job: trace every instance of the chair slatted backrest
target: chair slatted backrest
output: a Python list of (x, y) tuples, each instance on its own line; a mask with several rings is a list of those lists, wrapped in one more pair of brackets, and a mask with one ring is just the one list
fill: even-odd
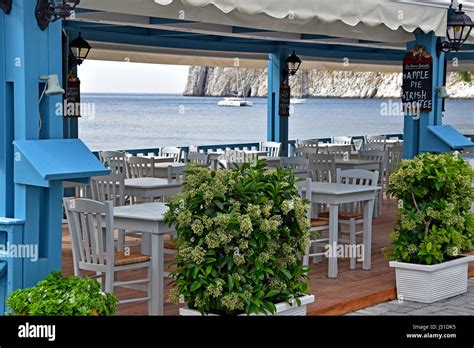
[(335, 158), (340, 158), (349, 159), (350, 157), (352, 146), (350, 145), (337, 145), (333, 146), (328, 146), (326, 152), (327, 154), (334, 155), (337, 157)]
[(388, 147), (388, 159), (387, 172), (389, 173), (398, 168), (396, 165), (402, 161), (403, 157), (403, 145), (399, 144), (396, 144), (396, 145)]
[(174, 163), (175, 162), (180, 162), (182, 158), (182, 151), (180, 148), (176, 147), (165, 147), (161, 149), (161, 156), (171, 158), (173, 158)]
[(125, 205), (125, 174), (111, 174), (106, 176), (92, 177), (90, 183), (91, 187), (92, 199), (98, 201), (102, 202), (111, 201), (114, 206), (121, 206)]
[(303, 146), (305, 147), (297, 147), (294, 149), (294, 153), (295, 157), (308, 158), (309, 155), (316, 154), (318, 153), (318, 148), (317, 146), (313, 147), (309, 147)]
[(317, 148), (319, 144), (319, 142), (316, 138), (316, 140), (296, 140), (298, 141), (296, 143), (297, 147), (313, 147)]
[(177, 166), (169, 165), (167, 168), (167, 179), (168, 181), (177, 180), (181, 182), (185, 181), (185, 176), (186, 166)]
[(347, 145), (351, 145), (352, 143), (352, 137), (342, 136), (334, 136), (333, 139), (332, 143), (334, 144)]
[(247, 155), (245, 151), (241, 150), (232, 150), (226, 149), (224, 155), (224, 160), (227, 169), (232, 169), (236, 167), (241, 165), (247, 161)]
[(132, 178), (155, 177), (155, 162), (154, 158), (150, 158), (135, 156), (127, 158), (128, 172), (128, 177)]
[[(342, 170), (338, 167), (336, 174), (336, 183), (341, 184), (359, 185), (372, 186), (376, 187), (378, 183), (379, 177), (379, 171), (371, 171), (362, 169), (358, 169)], [(356, 202), (354, 203), (344, 204), (344, 211), (361, 212), (362, 208), (361, 202)], [(375, 192), (374, 197), (375, 199)]]
[(97, 201), (86, 199), (74, 199), (64, 198), (64, 206), (69, 226), (75, 266), (75, 270), (81, 264), (89, 264), (113, 266), (114, 262), (113, 214), (113, 207), (112, 202), (108, 202), (102, 203)]
[(365, 144), (364, 148), (367, 152), (367, 150), (372, 150), (385, 151), (386, 149), (386, 136), (384, 135), (367, 135), (365, 138)]
[(360, 151), (358, 155), (358, 158), (364, 160), (369, 160), (376, 161), (380, 162), (379, 170), (381, 178), (383, 176), (385, 168), (387, 165), (387, 151), (375, 150), (367, 150), (365, 151)]
[(277, 142), (261, 142), (260, 145), (260, 151), (264, 151), (267, 152), (269, 158), (270, 157), (279, 157), (281, 149), (281, 143)]
[(195, 152), (189, 153), (188, 158), (188, 164), (192, 166), (207, 167), (209, 166), (209, 158), (208, 154), (207, 154)]
[(309, 159), (305, 158), (297, 157), (282, 157), (280, 160), (280, 167), (283, 168), (290, 168), (296, 170), (309, 170)]
[(308, 156), (309, 162), (309, 171), (312, 181), (321, 182), (335, 182), (336, 166), (336, 162), (335, 164), (336, 156), (333, 154), (313, 154)]
[(194, 145), (189, 145), (188, 150), (188, 154), (195, 153), (199, 153), (199, 147)]
[(114, 151), (100, 151), (99, 154), (100, 159), (106, 168), (111, 169), (112, 173), (122, 174), (126, 174), (127, 170), (126, 161), (126, 155), (124, 152)]

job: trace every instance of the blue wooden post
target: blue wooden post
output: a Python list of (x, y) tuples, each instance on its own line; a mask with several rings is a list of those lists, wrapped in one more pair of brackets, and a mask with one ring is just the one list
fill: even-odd
[(288, 117), (283, 116), (279, 116), (279, 98), (280, 86), (284, 78), (283, 70), (286, 66), (286, 60), (289, 54), (288, 50), (282, 48), (278, 48), (275, 53), (269, 53), (268, 72), (268, 86), (267, 109), (267, 140), (282, 143), (282, 155), (285, 156), (288, 154), (288, 137), (289, 139)]
[(407, 46), (408, 51), (417, 46), (422, 46), (432, 55), (433, 61), (432, 97), (433, 103), (432, 111), (420, 113), (419, 119), (414, 119), (413, 115), (406, 115), (404, 119), (404, 158), (408, 159), (412, 158), (420, 153), (421, 149), (430, 147), (430, 143), (432, 138), (429, 133), (428, 126), (442, 125), (442, 98), (439, 98), (435, 90), (443, 84), (445, 66), (444, 64), (445, 54), (442, 52), (438, 58), (437, 53), (437, 42), (438, 38), (432, 33), (420, 33), (416, 35), (416, 41), (410, 42)]
[[(2, 100), (7, 100), (6, 104), (2, 103), (0, 122), (8, 125), (1, 131), (9, 136), (1, 140), (0, 155), (8, 159), (5, 163), (8, 169), (12, 170), (14, 162), (23, 160), (19, 154), (13, 152), (12, 140), (63, 139), (63, 123), (61, 115), (55, 115), (56, 104), (62, 102), (62, 96), (45, 96), (40, 104), (40, 95), (45, 85), (39, 76), (57, 74), (60, 82), (62, 76), (61, 21), (51, 23), (45, 31), (41, 31), (37, 24), (35, 17), (36, 0), (13, 1), (13, 8), (9, 15), (0, 14), (0, 37), (0, 63), (0, 70), (5, 69), (4, 74), (0, 73), (1, 95)], [(2, 198), (1, 215), (8, 215), (25, 221), (24, 230), (24, 244), (39, 245), (39, 259), (35, 262), (28, 259), (23, 260), (23, 286), (31, 286), (52, 271), (61, 269), (61, 212), (62, 182), (51, 182), (50, 187), (40, 187), (21, 184), (14, 184), (11, 173), (1, 171), (0, 176), (1, 187), (5, 187), (11, 197), (6, 201)]]

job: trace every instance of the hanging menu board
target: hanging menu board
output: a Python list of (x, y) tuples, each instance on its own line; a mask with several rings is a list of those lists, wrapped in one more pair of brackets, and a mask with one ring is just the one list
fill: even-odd
[(405, 55), (403, 62), (403, 77), (402, 96), (403, 110), (411, 114), (415, 114), (419, 112), (428, 112), (432, 110), (433, 105), (432, 90), (433, 68), (433, 61), (432, 56), (421, 47), (415, 47)]
[(290, 86), (285, 82), (287, 81), (283, 81), (280, 88), (279, 103), (279, 115), (282, 116), (290, 116), (290, 105), (291, 91)]

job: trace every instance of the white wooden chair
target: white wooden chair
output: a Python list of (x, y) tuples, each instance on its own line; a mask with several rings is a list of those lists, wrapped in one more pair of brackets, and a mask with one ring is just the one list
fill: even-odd
[(203, 167), (209, 167), (210, 163), (209, 162), (209, 158), (208, 154), (201, 153), (195, 152), (193, 152), (188, 154), (188, 164), (192, 166)]
[(195, 153), (199, 153), (199, 147), (194, 145), (189, 145), (188, 150), (188, 154)]
[(312, 147), (308, 146), (305, 146), (301, 147), (296, 147), (294, 150), (294, 156), (296, 157), (305, 158), (307, 159), (309, 155), (316, 154), (318, 153), (318, 147), (316, 146)]
[(335, 182), (336, 166), (335, 161), (336, 157), (335, 155), (327, 154), (312, 154), (308, 156), (309, 162), (309, 175), (313, 181), (322, 182)]
[[(103, 291), (113, 293), (115, 287), (124, 287), (146, 292), (148, 296), (124, 300), (120, 300), (120, 303), (127, 303), (147, 301), (150, 307), (151, 301), (151, 290), (150, 273), (151, 257), (140, 254), (126, 254), (119, 252), (115, 252), (114, 246), (113, 221), (113, 206), (111, 201), (103, 203), (87, 199), (74, 199), (64, 198), (64, 204), (70, 231), (74, 263), (74, 272), (76, 276), (82, 277), (84, 271), (89, 271), (97, 273), (95, 277), (101, 280)], [(146, 269), (148, 273), (148, 279), (121, 281), (115, 280), (117, 272), (133, 270)]]
[(122, 174), (126, 175), (127, 171), (126, 160), (126, 155), (124, 152), (114, 151), (99, 151), (99, 158), (106, 168), (111, 169), (112, 173)]
[(336, 145), (332, 146), (328, 146), (325, 153), (333, 155), (340, 159), (349, 159), (351, 154), (352, 145)]
[(173, 162), (181, 162), (182, 156), (182, 151), (180, 148), (176, 147), (164, 147), (166, 148), (162, 148), (160, 154), (164, 157), (173, 158)]
[[(396, 145), (388, 147), (387, 152), (387, 164), (385, 172), (385, 178), (384, 191), (385, 193), (387, 188), (390, 180), (390, 175), (393, 171), (397, 169), (397, 164), (401, 162), (403, 157), (403, 146), (401, 143), (397, 143)], [(390, 205), (391, 199), (390, 195), (386, 194), (387, 200)]]
[[(340, 224), (349, 226), (349, 240), (339, 239), (343, 242), (347, 242), (353, 247), (352, 250), (355, 250), (357, 236), (363, 234), (364, 230), (356, 230), (357, 225), (363, 224), (364, 220), (363, 210), (361, 202), (357, 202), (353, 204), (345, 204), (341, 207), (338, 218), (338, 223)], [(342, 171), (339, 167), (336, 173), (336, 182), (340, 184), (362, 185), (371, 186), (377, 186), (379, 177), (379, 171), (372, 172), (367, 170), (357, 169), (346, 170)], [(350, 269), (356, 269), (356, 256), (351, 254), (350, 261)], [(329, 212), (321, 212), (320, 217), (324, 219), (329, 219)]]
[(261, 142), (259, 148), (260, 151), (264, 151), (267, 152), (269, 158), (270, 157), (279, 157), (281, 149), (281, 143), (277, 142)]
[(342, 136), (335, 136), (334, 138), (333, 136), (332, 142), (333, 144), (344, 145), (351, 145), (352, 143), (352, 137)]
[[(104, 203), (108, 201), (111, 201), (114, 207), (125, 205), (125, 176), (122, 174), (111, 174), (107, 176), (91, 177), (91, 187), (92, 199)], [(129, 235), (137, 238), (141, 238), (141, 233), (132, 231), (119, 230), (117, 241), (117, 251), (124, 251), (126, 247), (130, 247), (141, 244), (140, 242), (136, 243), (130, 243), (126, 244), (126, 236)]]
[(306, 178), (309, 174), (309, 160), (305, 158), (297, 157), (282, 157), (280, 160), (280, 167), (283, 168), (289, 168), (296, 172), (295, 176), (302, 178)]
[[(320, 244), (327, 244), (330, 238), (321, 238), (320, 233), (324, 231), (329, 231), (329, 220), (325, 219), (321, 219), (316, 216), (315, 215), (312, 209), (313, 204), (311, 202), (307, 213), (310, 235), (310, 241), (305, 253), (303, 256), (303, 267), (308, 269), (309, 263), (309, 259), (313, 257), (313, 263), (320, 261), (325, 254), (323, 246)], [(301, 181), (296, 184), (298, 188), (299, 193), (302, 198), (311, 201), (311, 186), (312, 182), (311, 178), (306, 178), (306, 181)]]
[(386, 149), (386, 136), (384, 135), (366, 135), (365, 139), (364, 150), (369, 151), (367, 150), (372, 150), (385, 151)]
[(168, 181), (177, 180), (181, 182), (183, 182), (185, 179), (185, 174), (186, 166), (183, 165), (183, 166), (176, 167), (176, 166), (169, 165), (167, 168), (167, 179)]
[(132, 178), (155, 177), (155, 162), (154, 158), (141, 157), (137, 156), (127, 158), (128, 174), (128, 178)]
[(384, 176), (387, 159), (387, 152), (378, 150), (369, 150), (365, 151), (360, 151), (357, 158), (364, 160), (371, 160), (379, 162), (379, 166), (378, 170), (379, 176), (378, 182), (382, 188), (378, 193), (376, 198), (375, 209), (375, 215), (376, 217), (380, 216), (382, 211), (383, 193), (385, 189), (384, 182)]
[(316, 138), (316, 140), (297, 140), (296, 145), (296, 147), (315, 147), (317, 148), (319, 144), (319, 142)]

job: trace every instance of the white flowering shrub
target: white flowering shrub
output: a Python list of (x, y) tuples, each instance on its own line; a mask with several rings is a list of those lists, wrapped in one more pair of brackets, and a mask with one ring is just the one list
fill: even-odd
[(468, 212), (474, 199), (474, 189), (472, 185), (474, 178), (474, 173), (469, 164), (456, 154), (438, 154), (424, 153), (411, 160), (406, 160), (401, 162), (398, 169), (391, 174), (387, 192), (396, 196), (399, 202), (399, 221), (397, 229), (392, 233), (392, 247), (385, 250), (390, 259), (405, 262), (421, 264), (434, 264), (458, 257), (461, 252), (471, 250), (474, 244), (474, 216)]
[(296, 299), (308, 291), (306, 270), (302, 266), (302, 255), (309, 240), (308, 224), (306, 216), (309, 203), (301, 199), (295, 186), (296, 180), (291, 170), (279, 169), (269, 172), (261, 161), (254, 164), (245, 164), (235, 169), (217, 172), (202, 168), (188, 169), (187, 180), (182, 193), (173, 197), (165, 220), (176, 228), (178, 249), (176, 262), (178, 267), (174, 273), (175, 285), (169, 298), (177, 304), (181, 299), (191, 308), (201, 312), (228, 315), (259, 313), (275, 313), (275, 303)]

